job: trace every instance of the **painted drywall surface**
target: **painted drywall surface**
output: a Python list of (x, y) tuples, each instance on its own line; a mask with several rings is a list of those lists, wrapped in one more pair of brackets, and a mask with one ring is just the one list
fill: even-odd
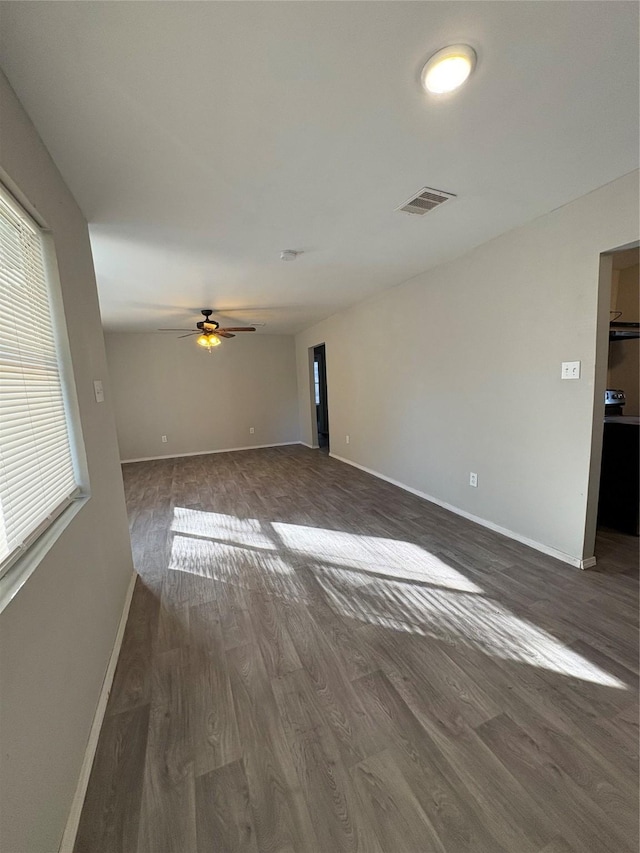
[[(482, 246), (457, 259), (300, 333), (296, 338), (301, 439), (312, 443), (308, 347), (326, 342), (331, 451), (489, 521), (578, 559), (583, 555), (591, 441), (594, 418), (593, 399), (600, 253), (638, 239), (638, 173), (634, 173)], [(583, 377), (578, 381), (561, 381), (561, 361), (581, 360)], [(470, 471), (478, 472), (479, 488), (468, 486)]]
[[(640, 416), (640, 338), (635, 340), (619, 341), (612, 343), (609, 348), (608, 387), (624, 390), (626, 395), (625, 416)], [(619, 320), (629, 322), (638, 322), (640, 318), (640, 266), (637, 264), (618, 271), (615, 297), (612, 301), (611, 309), (623, 312)]]
[[(182, 338), (170, 333), (117, 333), (106, 335), (107, 355), (113, 394), (121, 459), (125, 460), (166, 455), (176, 455), (297, 441), (299, 437), (294, 337), (247, 333), (225, 341), (210, 353), (197, 345), (194, 338)], [(161, 435), (167, 435), (167, 442), (162, 444)]]
[[(4, 77), (0, 72), (0, 164), (6, 180), (15, 184), (52, 229), (55, 242), (92, 495), (0, 616), (0, 849), (15, 853), (53, 853), (58, 849), (77, 783), (86, 744), (133, 569), (95, 281), (86, 222)], [(97, 405), (93, 395), (93, 379), (104, 380), (106, 401)]]

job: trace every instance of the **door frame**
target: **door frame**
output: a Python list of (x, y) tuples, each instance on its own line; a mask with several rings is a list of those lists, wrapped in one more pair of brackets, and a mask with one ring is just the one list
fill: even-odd
[(315, 399), (315, 385), (314, 366), (315, 356), (314, 349), (322, 344), (318, 343), (308, 347), (308, 378), (309, 400), (311, 427), (311, 445), (312, 449), (318, 449), (319, 445), (316, 408)]
[(599, 278), (597, 304), (595, 369), (594, 374), (594, 392), (592, 410), (591, 454), (590, 459), (582, 560), (582, 568), (590, 568), (596, 564), (595, 547), (599, 496), (600, 478), (604, 425), (604, 398), (607, 385), (607, 378), (609, 355), (609, 329), (611, 296), (613, 269), (613, 255), (619, 252), (640, 247), (640, 240), (600, 252), (599, 263)]
[(327, 420), (329, 423), (328, 404), (328, 385), (327, 354), (327, 346), (325, 341), (319, 341), (308, 348), (308, 374), (309, 402), (311, 422), (311, 445), (313, 449), (319, 449), (319, 443), (317, 417), (315, 398), (315, 378), (314, 373), (315, 349), (323, 345), (325, 349), (325, 382), (327, 409)]

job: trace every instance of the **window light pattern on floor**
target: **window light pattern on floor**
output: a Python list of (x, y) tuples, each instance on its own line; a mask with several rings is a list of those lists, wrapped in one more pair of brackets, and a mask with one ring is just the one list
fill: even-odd
[(567, 677), (625, 690), (624, 683), (563, 644), (554, 636), (508, 610), (485, 593), (483, 589), (445, 561), (416, 544), (366, 535), (252, 518), (242, 519), (226, 514), (175, 507), (172, 529), (173, 539), (169, 569), (250, 589), (262, 585), (283, 601), (304, 599), (308, 593), (296, 573), (311, 572), (329, 605), (342, 616), (362, 623), (437, 639), (443, 643), (462, 644), (492, 656), (555, 672)]

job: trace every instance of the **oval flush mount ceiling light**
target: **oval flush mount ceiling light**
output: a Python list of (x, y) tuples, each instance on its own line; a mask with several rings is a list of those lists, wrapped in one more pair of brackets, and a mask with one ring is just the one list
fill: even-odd
[(425, 90), (434, 94), (443, 94), (453, 91), (459, 87), (467, 80), (474, 68), (477, 60), (476, 54), (472, 47), (462, 44), (457, 44), (443, 48), (432, 55), (423, 68), (421, 76), (422, 85)]

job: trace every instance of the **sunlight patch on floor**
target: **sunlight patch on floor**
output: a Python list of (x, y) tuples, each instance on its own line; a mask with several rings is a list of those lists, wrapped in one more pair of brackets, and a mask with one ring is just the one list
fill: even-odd
[(176, 506), (171, 528), (172, 532), (221, 540), (268, 550), (275, 550), (276, 546), (273, 541), (263, 530), (263, 523), (255, 519), (241, 519), (227, 514), (195, 510)]
[(322, 529), (272, 521), (272, 526), (288, 549), (317, 561), (352, 568), (360, 568), (366, 572), (420, 582), (462, 591), (482, 593), (482, 588), (432, 554), (415, 544), (393, 539)]
[(464, 644), (501, 659), (517, 662), (609, 687), (627, 689), (624, 683), (589, 661), (540, 628), (518, 616), (485, 594), (482, 588), (435, 555), (410, 542), (280, 522), (270, 522), (175, 507), (172, 528), (174, 534), (169, 569), (260, 591), (286, 599), (307, 599), (304, 584), (296, 572), (296, 565), (312, 571), (329, 604), (340, 616), (396, 630), (429, 637), (454, 645)]
[(263, 590), (269, 593), (283, 598), (300, 600), (304, 598), (304, 590), (296, 575), (293, 567), (282, 557), (272, 552), (258, 550), (218, 542), (203, 538), (197, 538), (180, 535), (174, 535), (168, 568), (173, 571), (186, 572), (197, 576), (235, 585), (245, 589)]
[(498, 658), (515, 661), (609, 687), (626, 688), (625, 684), (572, 650), (548, 633), (514, 614), (494, 600), (477, 595), (425, 587), (392, 580), (376, 580), (365, 586), (351, 587), (348, 576), (340, 570), (320, 566), (315, 570), (318, 581), (327, 596), (342, 615), (370, 624), (377, 624), (424, 636), (455, 645), (462, 643)]

